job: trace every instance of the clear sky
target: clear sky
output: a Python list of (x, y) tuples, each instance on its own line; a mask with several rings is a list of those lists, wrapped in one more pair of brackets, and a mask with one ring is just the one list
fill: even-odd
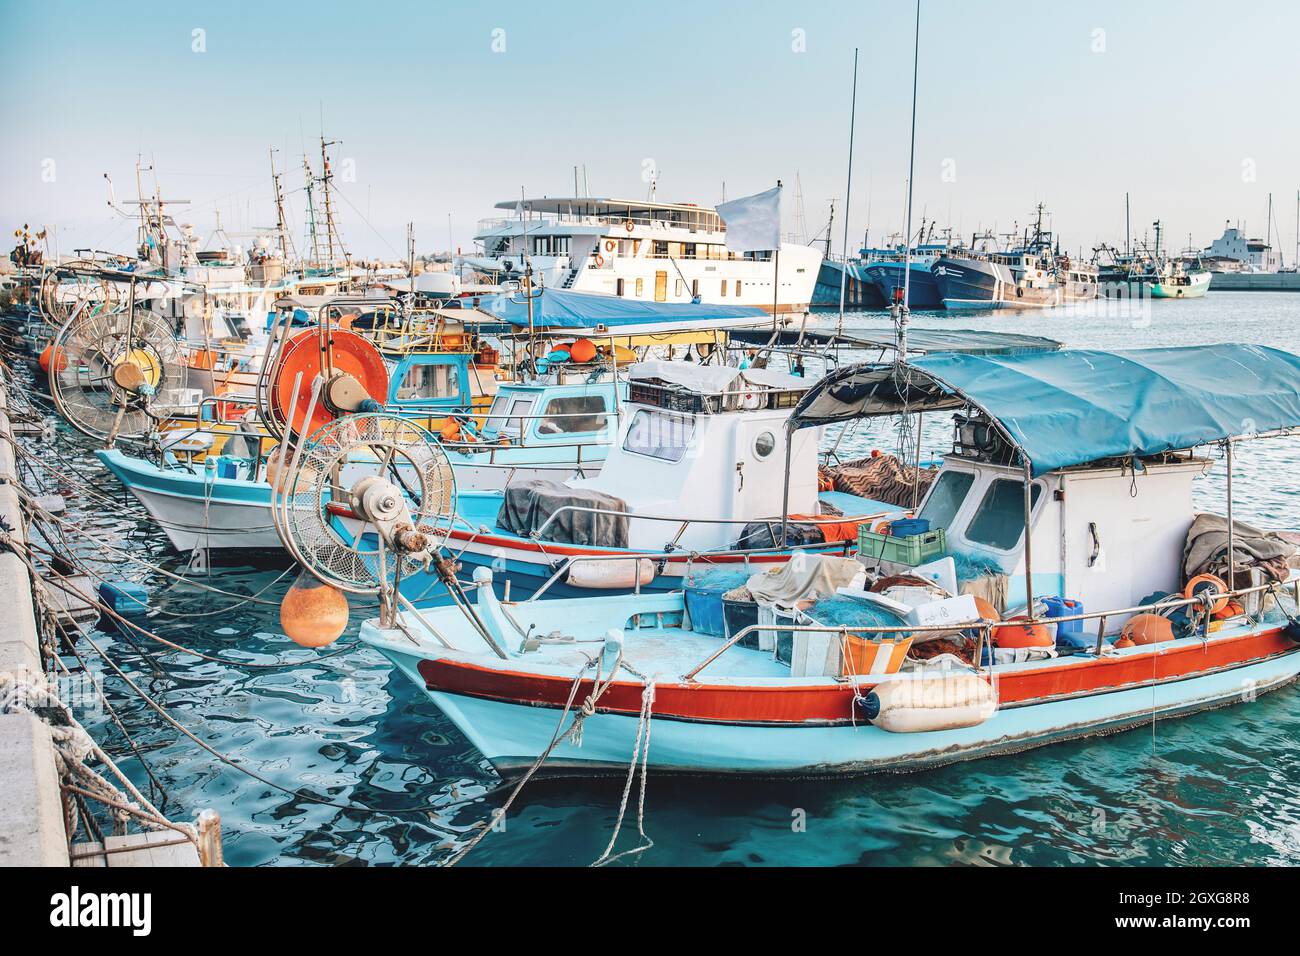
[[(646, 198), (645, 171), (654, 165), (660, 200), (713, 203), (786, 182), (786, 229), (796, 227), (795, 180), (801, 183), (808, 234), (823, 229), (830, 200), (838, 197), (834, 247), (841, 247), (853, 48), (861, 48), (850, 245), (856, 247), (869, 223), (873, 241), (901, 228), (907, 163), (913, 5), (908, 2), (711, 2), (707, 0), (488, 3), (288, 2), (89, 2), (0, 0), (0, 57), (6, 77), (0, 155), (0, 209), (8, 229), (25, 222), (58, 225), (61, 253), (81, 245), (127, 251), (133, 230), (107, 208), (106, 172), (120, 200), (133, 198), (136, 155), (154, 165), (164, 196), (193, 201), (177, 215), (206, 236), (218, 211), (231, 234), (274, 223), (267, 147), (278, 146), (295, 227), (304, 221), (302, 152), (317, 150), (322, 124), (340, 159), (341, 228), (354, 253), (388, 258), (404, 254), (405, 222), (413, 219), (420, 251), (469, 246), (477, 220), (494, 215), (493, 203), (520, 195), (571, 195), (575, 165), (584, 166), (591, 195)], [(1292, 260), (1300, 163), (1300, 3), (1145, 0), (1068, 4), (997, 0), (922, 0), (915, 210), (963, 232), (1024, 225), (1041, 199), (1068, 249), (1124, 240), (1124, 192), (1130, 192), (1135, 235), (1159, 217), (1173, 246), (1209, 244), (1229, 218), (1261, 234), (1271, 190), (1287, 264)]]

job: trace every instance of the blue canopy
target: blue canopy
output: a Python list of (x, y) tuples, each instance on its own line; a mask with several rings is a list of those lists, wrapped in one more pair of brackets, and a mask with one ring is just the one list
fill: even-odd
[(933, 353), (903, 365), (869, 364), (847, 367), (831, 373), (806, 394), (791, 416), (791, 427), (798, 428), (879, 415), (972, 407), (990, 417), (1030, 462), (1034, 475), (1109, 458), (1150, 456), (1221, 440), (1300, 426), (1300, 356), (1270, 347), (1228, 344), (1124, 351), (1068, 350), (999, 355)]
[[(655, 328), (660, 331), (726, 327), (738, 325), (750, 326), (770, 322), (770, 316), (762, 309), (737, 305), (680, 303), (665, 303), (554, 289), (540, 289), (533, 292), (533, 325), (538, 328), (591, 329), (601, 326), (611, 329), (633, 326)], [(528, 323), (528, 306), (524, 291), (512, 295), (504, 294), (485, 298), (483, 308), (514, 326), (526, 327)]]

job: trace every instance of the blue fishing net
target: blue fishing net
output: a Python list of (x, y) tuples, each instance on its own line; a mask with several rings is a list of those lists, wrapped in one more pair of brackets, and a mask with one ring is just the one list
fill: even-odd
[(987, 556), (970, 554), (954, 550), (948, 552), (947, 557), (953, 558), (959, 584), (977, 580), (985, 577), (1000, 575), (1007, 573), (998, 561)]
[(684, 587), (714, 590), (725, 592), (745, 584), (754, 572), (748, 571), (705, 567), (693, 569), (691, 574), (684, 582)]
[[(889, 610), (866, 601), (839, 595), (834, 595), (819, 600), (804, 612), (820, 624), (831, 626), (862, 627), (892, 626), (906, 624), (903, 619)], [(886, 638), (891, 635), (879, 635)]]

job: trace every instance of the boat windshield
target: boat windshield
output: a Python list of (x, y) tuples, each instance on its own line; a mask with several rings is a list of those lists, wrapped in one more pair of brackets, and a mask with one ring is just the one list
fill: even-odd
[[(1012, 551), (1019, 542), (1025, 527), (1024, 486), (1021, 481), (1001, 478), (993, 481), (987, 490), (965, 533), (966, 538), (974, 543), (1004, 551)], [(1031, 508), (1037, 501), (1041, 488), (1036, 483), (1031, 490)]]
[(460, 380), (459, 369), (454, 365), (444, 364), (411, 365), (397, 390), (396, 396), (399, 401), (455, 398), (460, 396)]
[(500, 393), (493, 401), (484, 429), (487, 432), (511, 435), (519, 435), (522, 431), (523, 423), (531, 413), (533, 402), (532, 396), (507, 393)]
[(682, 460), (691, 444), (695, 433), (696, 421), (694, 416), (647, 409), (638, 409), (629, 426), (623, 447), (627, 451), (675, 463)]
[(600, 395), (577, 395), (551, 398), (544, 406), (538, 428), (538, 435), (587, 433), (603, 431), (606, 420), (606, 410), (604, 398)]
[(974, 473), (955, 470), (945, 470), (939, 476), (918, 517), (928, 520), (931, 528), (949, 528), (974, 482)]

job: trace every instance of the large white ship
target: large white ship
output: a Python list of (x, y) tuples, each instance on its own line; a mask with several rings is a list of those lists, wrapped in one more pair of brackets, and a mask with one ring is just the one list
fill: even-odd
[(808, 311), (823, 254), (817, 249), (796, 243), (783, 243), (778, 256), (779, 290), (774, 288), (774, 264), (771, 252), (734, 253), (727, 249), (725, 227), (714, 208), (695, 205), (582, 197), (527, 199), (499, 203), (496, 208), (512, 210), (514, 215), (480, 222), (475, 240), (482, 248), (462, 261), (467, 266), (501, 280), (521, 277), (528, 261), (546, 287), (660, 302), (693, 302), (741, 304), (784, 314)]

